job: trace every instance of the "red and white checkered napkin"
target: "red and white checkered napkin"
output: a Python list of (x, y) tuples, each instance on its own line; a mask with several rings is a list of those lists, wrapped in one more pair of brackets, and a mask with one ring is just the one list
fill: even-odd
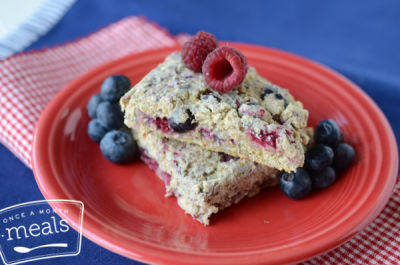
[(124, 56), (128, 54), (140, 52), (146, 50), (176, 45), (177, 41), (163, 29), (141, 17), (130, 17), (102, 29), (97, 32), (79, 40), (49, 49), (24, 53), (10, 57), (0, 62), (0, 119), (0, 141), (7, 147), (29, 167), (31, 162), (31, 143), (35, 125), (43, 109), (59, 90), (76, 77), (95, 67), (104, 63)]
[[(165, 30), (143, 18), (129, 17), (86, 37), (67, 44), (44, 50), (25, 53), (10, 57), (0, 62), (0, 141), (7, 147), (29, 167), (31, 162), (31, 145), (34, 128), (40, 114), (46, 105), (59, 90), (76, 77), (96, 66), (132, 53), (136, 53), (144, 50), (172, 46), (187, 39), (187, 35), (172, 37)], [(361, 233), (347, 243), (326, 254), (308, 261), (302, 264), (400, 264), (400, 183), (398, 183), (394, 195), (385, 209), (376, 220)]]

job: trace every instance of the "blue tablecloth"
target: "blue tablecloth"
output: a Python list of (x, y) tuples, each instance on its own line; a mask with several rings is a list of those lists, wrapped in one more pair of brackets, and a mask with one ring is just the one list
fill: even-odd
[[(72, 7), (61, 21), (45, 36), (26, 50), (38, 49), (63, 43), (86, 35), (100, 28), (129, 15), (137, 15), (141, 14), (165, 27), (173, 34), (184, 32), (195, 33), (201, 29), (214, 33), (218, 39), (254, 43), (274, 47), (296, 53), (329, 66), (348, 77), (370, 95), (381, 108), (389, 120), (395, 132), (398, 142), (400, 138), (400, 54), (399, 50), (400, 44), (400, 1), (322, 1), (318, 0), (288, 1), (204, 1), (157, 1), (153, 0), (141, 1), (121, 0), (117, 1), (97, 0), (80, 0)], [(4, 147), (0, 145), (0, 192), (1, 196), (0, 208), (27, 201), (38, 200), (43, 198), (36, 184), (31, 170), (26, 167)], [(35, 262), (39, 264), (135, 264), (135, 262), (124, 258), (100, 247), (83, 238), (81, 254), (75, 257), (53, 259)]]

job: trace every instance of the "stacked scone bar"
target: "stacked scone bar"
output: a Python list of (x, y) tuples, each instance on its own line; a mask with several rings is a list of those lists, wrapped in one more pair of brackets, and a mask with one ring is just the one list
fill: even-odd
[(275, 185), (279, 179), (279, 171), (266, 166), (260, 165), (248, 160), (235, 158), (225, 154), (206, 150), (196, 145), (190, 144), (160, 136), (144, 127), (139, 125), (134, 132), (134, 136), (141, 150), (142, 160), (148, 164), (157, 174), (164, 181), (166, 189), (166, 196), (174, 195), (177, 199), (178, 205), (195, 219), (208, 226), (210, 216), (218, 211), (238, 202), (246, 196), (251, 197), (258, 193), (262, 188)]
[(209, 224), (209, 218), (212, 214), (237, 202), (246, 196), (254, 196), (264, 187), (277, 184), (281, 170), (292, 171), (303, 165), (305, 148), (310, 140), (306, 130), (308, 115), (301, 102), (295, 100), (288, 91), (273, 84), (258, 75), (254, 68), (248, 67), (245, 57), (238, 50), (228, 47), (218, 48), (215, 40), (212, 35), (201, 32), (184, 45), (182, 52), (175, 52), (170, 55), (122, 97), (120, 102), (125, 115), (125, 124), (133, 130), (134, 137), (142, 151), (142, 158), (165, 182), (167, 196), (174, 195), (183, 210), (205, 225)]

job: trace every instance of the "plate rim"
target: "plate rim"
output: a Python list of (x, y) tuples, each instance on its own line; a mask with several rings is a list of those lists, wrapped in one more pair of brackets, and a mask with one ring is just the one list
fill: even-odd
[[(390, 155), (391, 153), (390, 171), (393, 176), (388, 178), (379, 197), (374, 200), (375, 204), (371, 208), (369, 214), (364, 213), (364, 221), (347, 227), (346, 236), (340, 238), (339, 236), (334, 240), (330, 240), (312, 248), (284, 258), (270, 257), (271, 253), (264, 254), (259, 251), (246, 252), (234, 255), (237, 262), (243, 260), (255, 262), (266, 261), (266, 258), (272, 264), (284, 262), (299, 262), (322, 254), (340, 245), (349, 240), (364, 229), (368, 225), (377, 217), (386, 205), (392, 194), (396, 182), (398, 169), (398, 148), (393, 131), (388, 121), (383, 113), (374, 101), (360, 88), (341, 74), (319, 63), (295, 54), (277, 49), (258, 45), (235, 42), (229, 42), (228, 44), (240, 50), (250, 49), (251, 51), (276, 53), (284, 57), (300, 62), (306, 67), (312, 67), (322, 71), (339, 80), (354, 90), (360, 96), (367, 101), (369, 107), (372, 107), (378, 116), (389, 137), (388, 141), (391, 143)], [(42, 152), (39, 147), (41, 142), (46, 139), (46, 135), (50, 135), (50, 130), (46, 132), (40, 129), (49, 122), (54, 114), (51, 110), (55, 109), (64, 100), (62, 99), (71, 94), (71, 90), (78, 84), (87, 80), (87, 78), (95, 73), (103, 72), (118, 65), (122, 61), (159, 52), (163, 53), (170, 51), (178, 50), (181, 46), (176, 44), (176, 46), (150, 50), (135, 54), (131, 54), (96, 67), (79, 76), (63, 87), (49, 103), (42, 113), (35, 127), (34, 135), (32, 145), (32, 167), (36, 181), (43, 196), (47, 199), (54, 199), (60, 194), (65, 195), (62, 189), (58, 187), (60, 191), (54, 191), (56, 184), (46, 183), (46, 178), (50, 177), (42, 167)], [(211, 258), (216, 258), (222, 255), (201, 255), (185, 252), (174, 251), (167, 249), (163, 249), (148, 245), (149, 246), (142, 245), (141, 248), (136, 248), (135, 253), (124, 248), (122, 244), (118, 244), (115, 240), (112, 243), (111, 236), (98, 235), (92, 227), (95, 222), (91, 219), (88, 224), (86, 219), (86, 226), (83, 232), (84, 236), (94, 242), (111, 251), (122, 255), (126, 257), (144, 262), (159, 263), (179, 263), (183, 264), (204, 262)], [(181, 259), (177, 260), (172, 258), (174, 254), (179, 254)], [(75, 223), (72, 223), (71, 227), (76, 228)], [(62, 211), (59, 215), (64, 218)], [(50, 189), (45, 186), (50, 185)]]

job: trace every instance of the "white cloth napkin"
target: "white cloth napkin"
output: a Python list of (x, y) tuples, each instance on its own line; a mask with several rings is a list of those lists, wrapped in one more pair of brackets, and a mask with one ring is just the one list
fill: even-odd
[(41, 36), (47, 33), (63, 16), (76, 0), (0, 0), (0, 60), (17, 52), (21, 51), (35, 41)]

